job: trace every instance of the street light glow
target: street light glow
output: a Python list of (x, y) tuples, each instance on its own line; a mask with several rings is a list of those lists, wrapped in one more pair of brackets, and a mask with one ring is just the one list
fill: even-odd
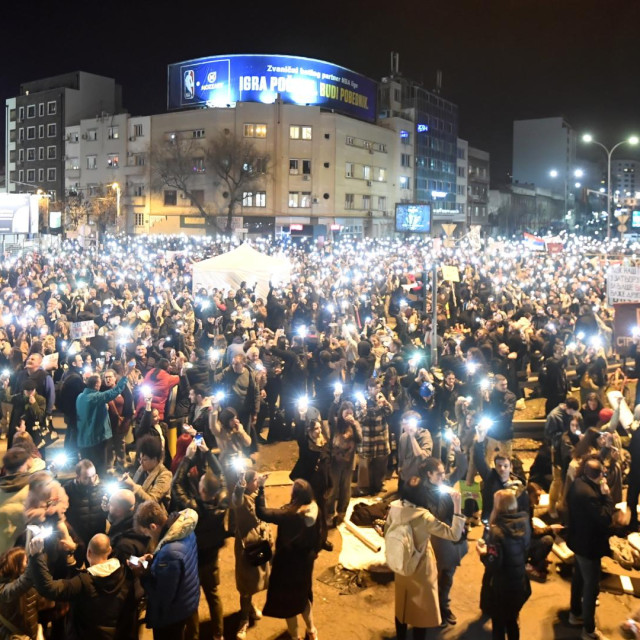
[(577, 169), (574, 171), (574, 175), (576, 178), (580, 178), (584, 176), (584, 171), (581, 169)]
[(549, 174), (551, 178), (555, 178), (559, 175), (557, 170), (555, 169), (551, 169), (553, 170), (550, 170)]
[(628, 143), (632, 145), (637, 145), (640, 140), (636, 135), (632, 136), (628, 139)]
[(591, 134), (584, 134), (582, 137), (583, 142), (588, 143), (592, 142), (593, 140), (593, 138)]

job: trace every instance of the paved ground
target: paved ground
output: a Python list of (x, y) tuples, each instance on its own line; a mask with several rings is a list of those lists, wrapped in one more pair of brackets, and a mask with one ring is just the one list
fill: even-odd
[[(394, 584), (385, 576), (369, 577), (367, 581), (368, 586), (351, 595), (343, 595), (335, 588), (314, 580), (314, 615), (320, 638), (324, 640), (344, 639), (353, 640), (389, 640), (395, 637), (393, 622)], [(580, 637), (580, 632), (565, 625), (569, 599), (569, 579), (557, 575), (554, 562), (547, 584), (532, 583), (533, 594), (521, 613), (521, 630), (523, 640), (567, 640)], [(481, 528), (474, 528), (470, 534), (470, 550), (457, 573), (452, 591), (453, 609), (458, 618), (458, 625), (442, 630), (431, 630), (428, 637), (446, 640), (487, 640), (491, 638), (490, 623), (481, 617), (478, 606), (482, 566), (476, 555), (473, 542), (480, 534)], [(221, 579), (221, 591), (225, 614), (225, 640), (234, 640), (237, 626), (238, 597), (235, 589), (233, 547), (230, 539), (220, 555)], [(640, 606), (640, 601), (630, 596), (617, 596), (602, 592), (598, 614), (600, 628), (611, 638), (620, 638), (617, 625)], [(287, 469), (291, 468), (297, 454), (297, 444), (289, 442), (262, 447), (259, 468), (272, 471), (280, 469), (270, 477), (273, 482), (287, 482)], [(273, 640), (286, 637), (284, 620), (264, 619), (250, 630), (248, 637), (257, 640)], [(335, 529), (329, 535), (335, 547), (333, 553), (321, 552), (316, 564), (315, 577), (337, 565), (342, 538)], [(271, 506), (283, 504), (288, 500), (290, 486), (284, 485), (267, 487), (267, 498)], [(201, 639), (206, 640), (212, 638), (206, 602), (201, 598), (200, 617), (203, 621)], [(531, 461), (534, 442), (522, 440), (517, 443), (519, 454), (527, 462)], [(259, 607), (264, 603), (265, 593), (256, 595), (255, 602)], [(152, 637), (148, 630), (143, 630), (140, 636), (146, 640)], [(392, 480), (387, 485), (387, 490), (393, 490), (394, 484)], [(1, 441), (0, 450), (4, 449), (6, 441)]]

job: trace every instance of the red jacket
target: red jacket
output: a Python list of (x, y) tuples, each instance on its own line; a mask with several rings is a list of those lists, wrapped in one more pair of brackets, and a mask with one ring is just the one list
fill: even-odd
[[(149, 387), (152, 395), (152, 409), (158, 409), (160, 420), (164, 419), (165, 406), (171, 390), (174, 386), (178, 385), (180, 379), (178, 375), (172, 375), (161, 369), (152, 369), (147, 374), (141, 384)], [(145, 394), (141, 393), (136, 406), (136, 413), (142, 412), (145, 406)], [(157, 373), (155, 380), (151, 377)]]

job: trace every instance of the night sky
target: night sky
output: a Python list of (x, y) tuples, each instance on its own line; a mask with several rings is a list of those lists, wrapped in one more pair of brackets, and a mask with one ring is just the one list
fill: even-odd
[(377, 79), (389, 72), (389, 51), (399, 51), (401, 72), (433, 89), (438, 68), (443, 72), (443, 95), (460, 106), (460, 136), (492, 154), (492, 183), (499, 183), (510, 167), (512, 123), (514, 119), (563, 115), (579, 132), (587, 129), (607, 145), (634, 133), (640, 134), (640, 2), (634, 0), (479, 0), (405, 1), (352, 0), (313, 2), (243, 2), (233, 1), (187, 2), (40, 2), (7, 3), (3, 6), (0, 30), (0, 99), (15, 95), (21, 82), (78, 69), (113, 77), (123, 85), (124, 105), (134, 115), (157, 113), (166, 110), (166, 64), (191, 58), (224, 53), (281, 53), (319, 58), (345, 66)]

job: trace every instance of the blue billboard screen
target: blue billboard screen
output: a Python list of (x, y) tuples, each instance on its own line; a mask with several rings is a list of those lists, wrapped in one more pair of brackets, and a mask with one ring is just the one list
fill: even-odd
[(279, 93), (284, 103), (319, 106), (357, 118), (373, 122), (376, 116), (377, 83), (373, 80), (342, 67), (323, 61), (300, 57), (276, 55), (231, 55), (207, 57), (168, 65), (168, 110), (192, 107), (226, 107), (238, 102), (274, 103)]
[(396, 211), (395, 228), (396, 232), (426, 233), (430, 233), (431, 229), (431, 206), (427, 204), (396, 204)]
[(632, 211), (631, 223), (631, 227), (634, 229), (640, 229), (640, 211), (636, 210)]

